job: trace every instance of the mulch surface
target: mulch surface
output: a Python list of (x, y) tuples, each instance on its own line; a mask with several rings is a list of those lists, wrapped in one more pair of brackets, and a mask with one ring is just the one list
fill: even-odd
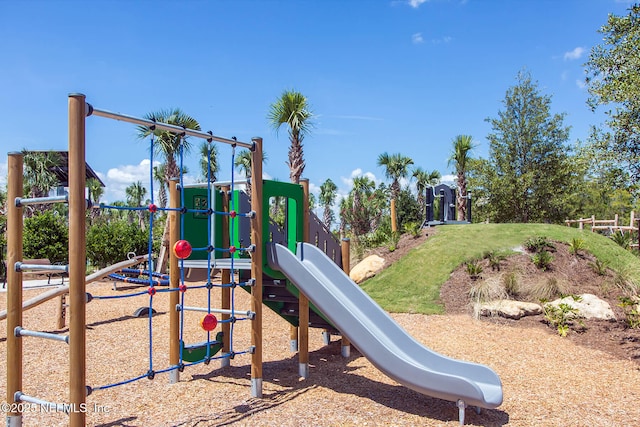
[[(331, 345), (324, 346), (319, 330), (310, 330), (310, 377), (299, 379), (297, 354), (289, 352), (289, 324), (265, 308), (263, 320), (263, 398), (251, 398), (251, 357), (238, 354), (229, 367), (221, 367), (218, 361), (186, 368), (178, 384), (169, 384), (168, 374), (158, 374), (153, 381), (145, 379), (117, 387), (96, 391), (88, 397), (87, 425), (108, 427), (154, 426), (364, 426), (458, 426), (456, 404), (421, 395), (398, 384), (384, 375), (354, 348), (348, 358), (340, 356), (340, 344), (334, 336)], [(469, 284), (455, 271), (443, 289), (442, 300), (448, 312), (444, 315), (392, 314), (393, 318), (415, 338), (431, 349), (449, 357), (485, 364), (495, 370), (503, 381), (504, 403), (498, 408), (477, 413), (471, 408), (467, 411), (466, 424), (480, 426), (625, 426), (636, 425), (640, 416), (640, 373), (637, 335), (626, 336), (627, 331), (616, 323), (589, 324), (585, 333), (571, 333), (564, 339), (535, 317), (513, 322), (497, 318), (476, 320), (466, 304)], [(135, 308), (148, 304), (148, 296), (93, 302), (87, 305), (87, 383), (94, 386), (125, 380), (146, 373), (152, 355), (155, 370), (168, 365), (168, 300), (166, 292), (154, 296), (154, 306), (158, 312), (153, 318), (153, 352), (149, 352), (149, 319), (132, 317)], [(55, 403), (68, 400), (68, 347), (63, 343), (24, 337), (24, 392)], [(55, 330), (56, 301), (51, 301), (24, 313), (24, 324), (27, 328), (65, 334), (68, 330)], [(31, 410), (24, 413), (23, 426), (66, 426), (69, 418), (64, 414)], [(235, 323), (234, 348), (239, 352), (250, 347), (250, 322)], [(201, 314), (187, 312), (185, 338), (189, 342), (202, 341), (203, 333), (198, 324)], [(107, 281), (88, 287), (94, 295), (113, 295), (129, 292), (122, 286), (115, 292)], [(187, 305), (207, 306), (206, 290), (191, 290), (186, 293)], [(0, 321), (0, 372), (6, 376), (6, 330)], [(249, 309), (249, 295), (237, 290), (237, 309)], [(424, 241), (421, 237), (399, 247), (398, 252)], [(24, 290), (25, 299), (35, 296), (43, 290)], [(0, 309), (6, 308), (6, 293), (0, 293)], [(6, 383), (1, 381), (0, 395), (6, 396)], [(220, 296), (214, 292), (213, 301), (219, 301)]]

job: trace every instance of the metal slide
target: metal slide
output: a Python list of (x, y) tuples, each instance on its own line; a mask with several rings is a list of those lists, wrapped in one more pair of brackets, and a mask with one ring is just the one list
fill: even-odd
[(399, 325), (372, 299), (317, 247), (307, 243), (298, 243), (296, 255), (284, 246), (274, 243), (267, 243), (267, 256), (270, 267), (282, 271), (370, 362), (385, 374), (399, 383), (422, 394), (450, 401), (456, 402), (459, 409), (460, 425), (464, 424), (464, 411), (467, 404), (479, 408), (495, 408), (501, 405), (503, 398), (501, 381), (494, 371), (483, 365), (453, 359), (439, 354), (422, 345), (412, 337)]

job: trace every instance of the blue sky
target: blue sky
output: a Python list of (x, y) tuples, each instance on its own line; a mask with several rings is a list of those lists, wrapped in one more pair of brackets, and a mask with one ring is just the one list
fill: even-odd
[[(491, 130), (485, 118), (498, 116), (507, 89), (515, 84), (518, 71), (528, 69), (544, 94), (552, 95), (552, 113), (567, 113), (565, 124), (571, 126), (571, 141), (586, 139), (590, 125), (602, 123), (603, 116), (587, 109), (583, 67), (591, 48), (603, 39), (597, 31), (606, 21), (608, 14), (624, 15), (631, 2), (615, 0), (469, 0), (181, 1), (0, 1), (0, 122), (3, 130), (0, 145), (0, 185), (6, 182), (6, 153), (23, 149), (67, 150), (67, 94), (80, 91), (97, 108), (138, 116), (164, 108), (179, 107), (217, 135), (247, 141), (253, 136), (262, 136), (268, 159), (264, 167), (266, 176), (288, 181), (287, 152), (289, 143), (286, 130), (276, 133), (266, 121), (269, 107), (285, 89), (296, 89), (307, 96), (315, 116), (313, 131), (305, 140), (306, 175), (314, 191), (329, 177), (338, 185), (340, 194), (347, 194), (354, 175), (368, 174), (378, 182), (384, 180), (384, 170), (376, 165), (377, 156), (384, 152), (409, 155), (417, 166), (447, 174), (452, 139), (459, 134), (471, 134), (477, 146), (473, 156), (488, 157), (487, 135)], [(87, 122), (87, 160), (107, 185), (105, 201), (124, 199), (124, 188), (138, 179), (148, 184), (149, 154), (147, 142), (136, 139), (133, 125), (92, 116)], [(231, 172), (230, 149), (220, 145), (221, 179), (227, 179)], [(196, 172), (196, 149), (185, 161)]]

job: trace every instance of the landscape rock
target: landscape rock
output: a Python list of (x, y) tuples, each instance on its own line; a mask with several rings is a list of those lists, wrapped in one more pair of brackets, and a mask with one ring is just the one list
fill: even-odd
[(379, 256), (375, 255), (370, 255), (364, 259), (351, 269), (349, 276), (352, 280), (358, 284), (371, 277), (375, 276), (378, 272), (382, 270), (385, 260)]
[(608, 302), (605, 301), (592, 294), (580, 294), (577, 302), (573, 296), (569, 296), (549, 302), (548, 304), (558, 307), (562, 303), (566, 304), (575, 309), (578, 310), (578, 315), (587, 319), (617, 320), (616, 319), (615, 315)]
[(523, 317), (528, 316), (541, 314), (543, 310), (539, 304), (512, 300), (506, 300), (497, 300), (481, 304), (478, 308), (478, 314), (482, 316), (499, 316), (517, 320)]

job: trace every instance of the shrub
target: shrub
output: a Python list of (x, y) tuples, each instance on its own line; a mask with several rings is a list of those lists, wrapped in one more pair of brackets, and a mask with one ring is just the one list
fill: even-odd
[(39, 258), (47, 258), (53, 263), (66, 263), (68, 260), (68, 229), (65, 218), (55, 214), (51, 211), (44, 211), (24, 220), (23, 243), (23, 250), (24, 258), (36, 259)]
[(493, 271), (500, 271), (501, 265), (501, 261), (502, 261), (506, 259), (506, 255), (497, 253), (496, 251), (487, 251), (483, 256), (483, 258), (488, 260), (489, 264)]
[(548, 249), (551, 250), (555, 250), (556, 248), (554, 244), (547, 239), (549, 238), (542, 236), (538, 236), (534, 237), (531, 237), (525, 240), (524, 245), (525, 249), (529, 252), (534, 253), (539, 253)]
[(506, 292), (509, 296), (517, 296), (520, 290), (519, 287), (520, 287), (517, 274), (514, 272), (509, 272), (502, 277), (504, 288)]
[(578, 314), (578, 310), (574, 308), (570, 305), (565, 303), (561, 303), (557, 306), (550, 304), (544, 304), (544, 319), (549, 325), (556, 328), (559, 335), (565, 337), (570, 329), (571, 326), (573, 326), (575, 321), (579, 324), (581, 328), (584, 328), (584, 324)]
[(631, 234), (618, 230), (611, 235), (611, 239), (617, 244), (622, 247), (626, 249), (629, 249), (631, 240)]
[(413, 238), (417, 238), (421, 236), (421, 224), (417, 222), (409, 222), (404, 225), (404, 227), (405, 231), (410, 234)]
[(608, 267), (608, 263), (602, 261), (598, 259), (597, 258), (594, 262), (590, 262), (589, 265), (593, 271), (597, 274), (601, 276), (605, 276), (607, 272)]
[(619, 298), (620, 303), (618, 304), (623, 310), (625, 314), (625, 321), (630, 328), (640, 328), (640, 298), (624, 296)]
[(536, 267), (544, 271), (549, 270), (554, 259), (554, 258), (548, 251), (543, 250), (535, 254), (531, 257), (532, 261)]
[(544, 301), (548, 301), (558, 296), (566, 294), (565, 290), (565, 286), (555, 278), (552, 277), (544, 281), (539, 282), (534, 285), (530, 291), (531, 297), (537, 300)]
[(466, 270), (472, 280), (476, 280), (481, 277), (481, 273), (483, 272), (483, 268), (482, 267), (477, 260), (471, 260), (473, 261), (469, 261), (465, 264), (466, 266)]
[(477, 303), (495, 300), (499, 299), (503, 299), (507, 297), (505, 290), (501, 282), (496, 278), (489, 279), (479, 282), (470, 288), (469, 292), (469, 296), (473, 301)]
[(614, 280), (614, 285), (627, 295), (636, 295), (639, 289), (633, 278), (633, 273), (631, 269), (627, 268), (622, 268), (615, 271)]
[(125, 220), (117, 220), (111, 222), (95, 225), (90, 228), (86, 236), (87, 244), (87, 257), (93, 265), (102, 268), (106, 266), (127, 259), (128, 252), (133, 252), (138, 255), (148, 253), (148, 234), (142, 230), (135, 224), (130, 224)]
[(572, 254), (576, 255), (580, 255), (580, 251), (584, 251), (586, 248), (586, 244), (583, 238), (573, 238), (569, 245), (569, 250)]

